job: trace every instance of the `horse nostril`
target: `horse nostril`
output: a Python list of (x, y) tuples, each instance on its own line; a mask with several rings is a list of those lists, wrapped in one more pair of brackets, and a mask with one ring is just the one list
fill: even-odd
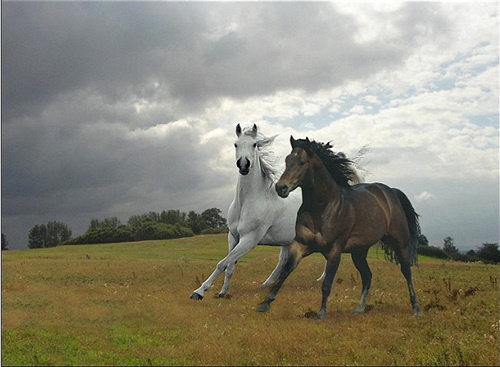
[(286, 197), (288, 193), (288, 189), (287, 185), (280, 185), (276, 184), (276, 190), (279, 196), (284, 197)]

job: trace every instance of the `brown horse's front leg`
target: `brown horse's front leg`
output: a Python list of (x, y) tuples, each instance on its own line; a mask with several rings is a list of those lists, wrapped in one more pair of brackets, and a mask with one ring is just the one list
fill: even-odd
[(258, 312), (268, 312), (270, 309), (270, 305), (275, 299), (282, 285), (286, 279), (290, 274), (296, 267), (302, 258), (308, 255), (307, 247), (303, 245), (298, 242), (294, 241), (289, 248), (291, 253), (289, 258), (282, 269), (276, 282), (272, 287), (269, 294), (265, 300), (259, 304), (256, 310)]
[(276, 297), (279, 290), (286, 279), (293, 270), (299, 264), (294, 258), (290, 258), (287, 262), (284, 267), (280, 273), (279, 277), (275, 284), (273, 285), (269, 294), (265, 300), (259, 304), (256, 310), (258, 312), (268, 312), (270, 309), (270, 303), (274, 301)]
[(321, 319), (326, 317), (326, 311), (327, 301), (329, 296), (331, 292), (332, 284), (339, 266), (341, 258), (341, 251), (336, 251), (327, 261), (325, 272), (325, 276), (324, 280), (322, 284), (322, 300), (321, 307), (318, 313), (317, 317)]

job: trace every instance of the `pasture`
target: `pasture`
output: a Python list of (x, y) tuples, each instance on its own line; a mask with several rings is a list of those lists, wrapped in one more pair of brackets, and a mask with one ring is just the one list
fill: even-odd
[(211, 298), (220, 290), (224, 275), (219, 276), (201, 302), (188, 298), (227, 253), (227, 235), (211, 235), (171, 240), (102, 245), (65, 246), (47, 249), (2, 252), (2, 365), (385, 365), (499, 365), (499, 266), (442, 261), (419, 256), (419, 266), (413, 268), (414, 284), (424, 316), (412, 316), (406, 282), (397, 266), (385, 260), (383, 251), (375, 247), (370, 250), (368, 260), (373, 272), (373, 282), (365, 314), (355, 315), (351, 313), (358, 303), (361, 289), (361, 280), (348, 254), (344, 254), (332, 289), (326, 320), (305, 319), (304, 313), (318, 309), (321, 302), (321, 284), (316, 282), (324, 267), (324, 260), (318, 253), (304, 259), (286, 281), (269, 313), (258, 313), (254, 311), (269, 291), (258, 287), (276, 266), (279, 248), (260, 246), (238, 261), (229, 293), (224, 300)]

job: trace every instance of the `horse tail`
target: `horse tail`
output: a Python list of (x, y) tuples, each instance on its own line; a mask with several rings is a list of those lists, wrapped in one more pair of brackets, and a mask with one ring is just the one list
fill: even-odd
[(418, 243), (421, 232), (421, 229), (419, 221), (419, 216), (416, 212), (407, 196), (399, 189), (393, 188), (396, 193), (403, 208), (406, 217), (410, 235), (409, 246), (410, 261), (410, 265), (417, 265), (417, 257)]

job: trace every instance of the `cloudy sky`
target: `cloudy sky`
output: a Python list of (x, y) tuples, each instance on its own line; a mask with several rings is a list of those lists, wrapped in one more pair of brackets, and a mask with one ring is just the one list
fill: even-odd
[(234, 194), (237, 177), (233, 148), (235, 125), (250, 126), (255, 122), (265, 135), (279, 134), (273, 147), (282, 162), (289, 151), (289, 136), (333, 142), (335, 148), (353, 156), (364, 144), (371, 146), (363, 164), (369, 172), (366, 180), (383, 182), (406, 192), (421, 215), (422, 231), (434, 246), (441, 247), (445, 236), (451, 236), (460, 249), (475, 248), (485, 241), (499, 241), (499, 7), (497, 2), (454, 3), (407, 2), (403, 3), (255, 2), (58, 2), (36, 3), (2, 1), (2, 230), (13, 249), (26, 247), (30, 228), (54, 220), (65, 222), (77, 236), (84, 233), (92, 218), (118, 217), (125, 224), (131, 215), (171, 209), (200, 212), (215, 206), (225, 214)]

